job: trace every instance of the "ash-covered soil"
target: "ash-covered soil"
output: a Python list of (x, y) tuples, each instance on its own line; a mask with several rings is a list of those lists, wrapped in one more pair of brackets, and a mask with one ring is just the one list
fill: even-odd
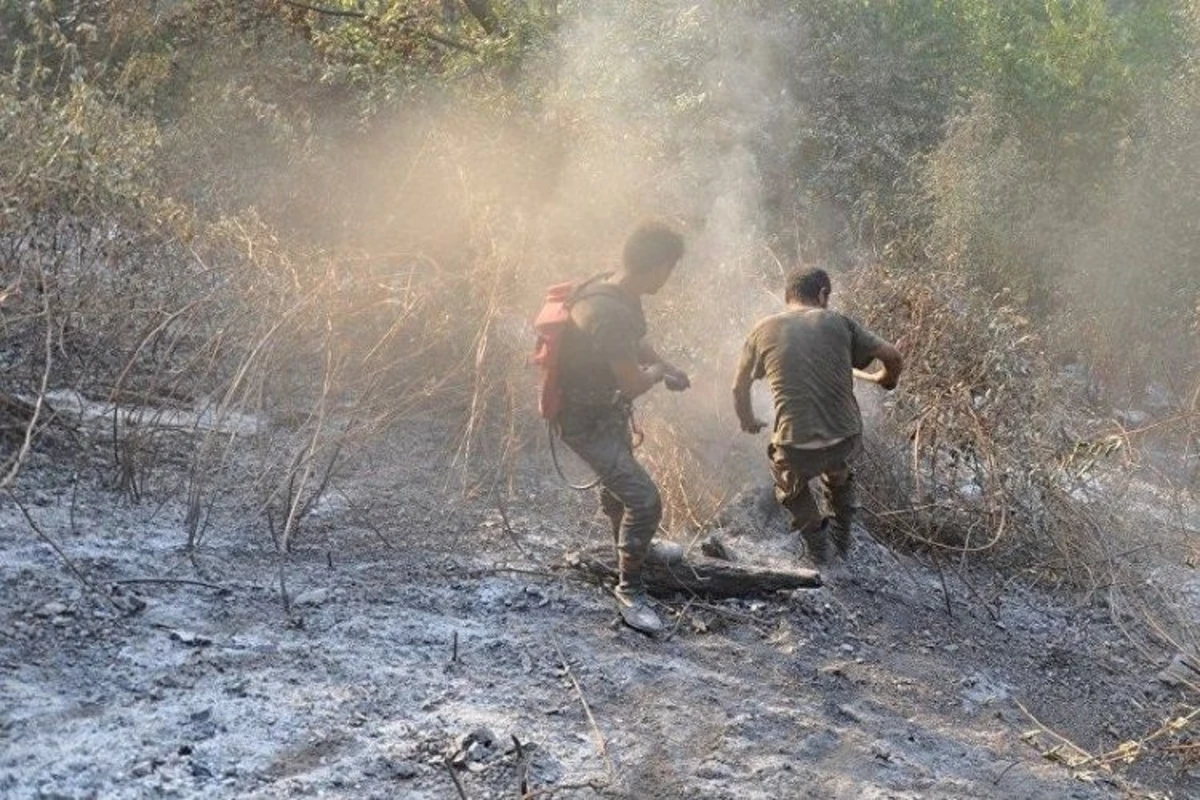
[[(1056, 735), (1094, 753), (1143, 736), (1183, 707), (1184, 690), (1158, 678), (1164, 665), (1138, 656), (1101, 604), (1049, 596), (998, 576), (936, 569), (886, 550), (861, 532), (853, 559), (820, 589), (729, 601), (681, 598), (664, 603), (671, 634), (655, 641), (619, 625), (606, 591), (554, 566), (565, 549), (603, 541), (607, 530), (589, 502), (557, 484), (540, 456), (529, 466), (524, 488), (503, 507), (449, 490), (442, 435), (414, 432), (404, 444), (366, 456), (302, 525), (296, 549), (283, 565), (259, 519), (230, 511), (216, 517), (194, 558), (184, 553), (183, 508), (177, 499), (146, 497), (137, 505), (41, 458), (29, 466), (14, 497), (0, 497), (0, 796), (16, 798), (273, 797), (418, 798), (537, 798), (1025, 798), (1200, 797), (1200, 778), (1149, 758), (1120, 773), (1065, 764), (1076, 756)], [(753, 489), (725, 517), (724, 541), (743, 563), (797, 564), (797, 545)], [(97, 591), (86, 588), (45, 540), (52, 539)], [(291, 609), (281, 603), (280, 568), (286, 575)]]

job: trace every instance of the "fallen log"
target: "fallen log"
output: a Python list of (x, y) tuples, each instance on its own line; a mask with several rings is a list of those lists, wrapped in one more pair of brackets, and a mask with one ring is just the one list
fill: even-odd
[[(698, 555), (673, 564), (647, 563), (643, 569), (643, 580), (649, 593), (659, 597), (687, 593), (716, 598), (751, 596), (801, 588), (819, 588), (823, 583), (820, 572), (809, 569), (780, 570), (732, 563)], [(615, 558), (610, 548), (598, 548), (592, 550), (567, 553), (564, 557), (565, 565), (593, 579), (615, 581), (617, 577)]]

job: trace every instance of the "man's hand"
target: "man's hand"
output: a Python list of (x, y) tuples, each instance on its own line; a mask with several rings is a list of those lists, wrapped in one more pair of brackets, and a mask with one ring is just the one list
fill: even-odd
[(617, 388), (626, 399), (631, 400), (640, 396), (651, 389), (655, 384), (663, 380), (665, 375), (664, 369), (660, 363), (647, 366), (639, 366), (633, 359), (611, 361), (610, 366), (617, 383)]
[(898, 384), (898, 379), (886, 370), (880, 370), (877, 372), (871, 373), (861, 370), (855, 369), (853, 372), (855, 378), (867, 382), (876, 384), (889, 391), (894, 390)]
[(747, 419), (742, 419), (740, 422), (742, 431), (749, 434), (757, 434), (767, 427), (767, 423), (754, 417)]
[(655, 363), (642, 368), (644, 376), (653, 384), (665, 380), (668, 374), (668, 369), (663, 363)]
[(668, 390), (677, 392), (686, 390), (691, 386), (689, 376), (680, 369), (668, 365), (664, 377), (664, 384)]

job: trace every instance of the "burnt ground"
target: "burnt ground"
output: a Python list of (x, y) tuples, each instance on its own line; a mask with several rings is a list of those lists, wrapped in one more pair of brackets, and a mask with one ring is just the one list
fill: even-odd
[[(370, 454), (306, 520), (285, 569), (292, 607), (284, 611), (278, 585), (280, 561), (260, 520), (244, 509), (218, 513), (193, 559), (183, 553), (183, 507), (165, 490), (136, 504), (42, 455), (28, 467), (15, 494), (0, 501), (0, 794), (6, 797), (105, 798), (176, 797), (517, 798), (522, 781), (534, 798), (1027, 798), (1200, 797), (1200, 776), (1154, 755), (1116, 773), (1084, 763), (1057, 736), (1095, 754), (1144, 735), (1180, 712), (1188, 698), (1157, 677), (1164, 664), (1139, 654), (1098, 600), (1042, 593), (1011, 577), (935, 568), (881, 547), (860, 531), (855, 558), (819, 589), (727, 601), (681, 598), (664, 603), (672, 631), (657, 641), (620, 626), (605, 590), (554, 566), (565, 549), (604, 538), (604, 526), (589, 502), (557, 484), (541, 455), (530, 459), (523, 487), (501, 515), (494, 504), (449, 491), (444, 437), (414, 426), (401, 446)], [(797, 546), (763, 504), (749, 500), (728, 515), (724, 539), (743, 563), (795, 564)], [(52, 539), (98, 591), (87, 590), (45, 540)]]

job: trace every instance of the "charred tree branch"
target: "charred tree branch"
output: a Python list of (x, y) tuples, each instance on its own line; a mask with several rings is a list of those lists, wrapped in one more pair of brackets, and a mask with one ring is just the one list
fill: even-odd
[(466, 43), (435, 33), (427, 31), (417, 31), (417, 34), (431, 41), (465, 52), (474, 54), (478, 51), (472, 46)]
[(281, 0), (282, 3), (288, 6), (329, 16), (339, 17), (360, 18), (364, 18), (368, 15), (364, 11), (352, 10), (333, 9), (315, 6), (295, 0)]
[[(648, 562), (643, 568), (643, 579), (650, 595), (668, 597), (680, 592), (719, 598), (761, 595), (783, 590), (821, 587), (822, 581), (820, 573), (810, 569), (782, 570), (741, 565), (700, 557), (673, 564)], [(609, 547), (581, 552), (569, 553), (564, 557), (565, 565), (595, 579), (604, 580), (617, 580), (618, 569)]]

